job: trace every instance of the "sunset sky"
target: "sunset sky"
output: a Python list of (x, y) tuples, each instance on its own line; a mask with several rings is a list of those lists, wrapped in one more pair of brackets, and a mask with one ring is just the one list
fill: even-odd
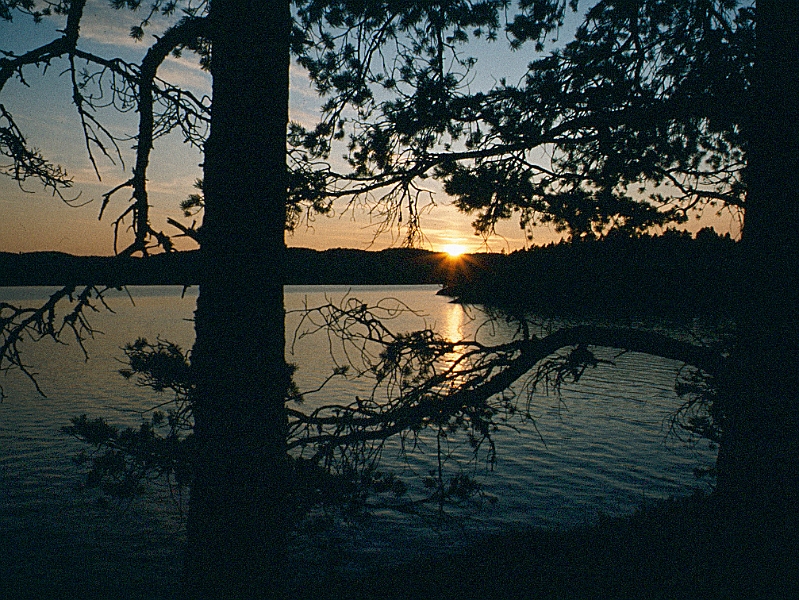
[[(101, 195), (129, 178), (133, 163), (132, 140), (121, 144), (124, 165), (115, 157), (115, 164), (96, 152), (101, 178), (99, 182), (88, 158), (78, 116), (72, 103), (68, 74), (59, 76), (66, 66), (64, 61), (52, 64), (46, 72), (29, 67), (25, 72), (27, 87), (15, 79), (9, 82), (0, 95), (0, 101), (11, 113), (31, 146), (40, 149), (49, 160), (65, 167), (74, 180), (74, 187), (63, 194), (76, 208), (68, 205), (33, 181), (25, 182), (23, 191), (10, 177), (0, 176), (0, 251), (20, 252), (55, 250), (77, 254), (113, 254), (113, 219), (127, 207), (128, 192), (115, 195), (102, 221), (98, 220)], [(183, 218), (178, 204), (194, 191), (192, 185), (201, 174), (201, 155), (174, 134), (156, 142), (149, 172), (149, 191), (153, 206), (151, 219), (155, 228), (171, 234), (179, 233), (165, 222), (167, 217), (179, 218), (188, 225), (191, 220)], [(450, 204), (448, 198), (430, 183), (436, 205), (423, 215), (424, 248), (440, 251), (445, 245), (461, 244), (469, 251), (511, 251), (527, 244), (516, 219), (500, 225), (497, 236), (485, 242), (473, 234), (469, 216), (458, 213)], [(287, 244), (322, 249), (336, 247), (380, 249), (402, 243), (401, 231), (387, 232), (375, 239), (375, 225), (365, 208), (350, 210), (340, 204), (332, 217), (319, 217), (287, 237)], [(90, 0), (82, 33), (84, 48), (100, 55), (139, 60), (157, 29), (147, 30), (142, 44), (126, 35), (137, 19), (127, 11), (111, 11), (103, 0)], [(468, 49), (478, 57), (477, 76), (472, 85), (488, 87), (502, 75), (516, 81), (533, 55), (531, 47), (511, 54), (502, 38), (494, 44), (481, 43)], [(33, 27), (27, 18), (20, 18), (11, 23), (0, 21), (0, 47), (21, 53), (54, 38), (57, 21)], [(158, 73), (172, 83), (186, 86), (200, 94), (210, 92), (210, 77), (200, 70), (191, 54), (181, 59), (169, 58)], [(291, 119), (304, 124), (312, 124), (319, 101), (299, 67), (292, 65)], [(135, 130), (136, 116), (133, 112), (121, 115), (109, 108), (97, 114), (104, 124), (117, 133), (131, 135)], [(690, 229), (712, 224), (722, 233), (735, 228), (734, 220), (729, 216), (693, 222)], [(536, 229), (533, 244), (544, 244), (560, 238), (553, 230), (543, 227)], [(497, 65), (502, 65), (503, 73), (496, 72)], [(181, 247), (194, 247), (186, 241)]]

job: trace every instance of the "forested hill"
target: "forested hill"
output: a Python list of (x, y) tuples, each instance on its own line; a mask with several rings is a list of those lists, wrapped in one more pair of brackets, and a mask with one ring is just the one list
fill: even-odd
[[(443, 284), (445, 293), (465, 303), (490, 304), (514, 310), (533, 310), (540, 313), (585, 315), (592, 312), (616, 316), (651, 314), (667, 316), (689, 316), (720, 313), (730, 303), (738, 277), (738, 246), (731, 240), (703, 229), (696, 239), (673, 231), (661, 236), (552, 245), (508, 254), (482, 253), (452, 259), (443, 254), (414, 249), (398, 248), (374, 252), (350, 249), (315, 250), (290, 247), (286, 272), (288, 284), (366, 285), (399, 284)], [(165, 254), (144, 258), (77, 257), (59, 253), (43, 252), (27, 254), (0, 253), (0, 286), (85, 284), (120, 285), (198, 284), (198, 256), (196, 252)]]
[(512, 310), (531, 310), (542, 314), (586, 316), (591, 314), (618, 317), (653, 315), (669, 317), (688, 317), (704, 315), (723, 315), (732, 304), (740, 279), (739, 245), (727, 236), (722, 237), (705, 228), (693, 240), (688, 233), (670, 231), (661, 236), (646, 236), (634, 239), (618, 238), (572, 244), (560, 244), (502, 255), (474, 255), (469, 265), (453, 275), (442, 292), (466, 303), (489, 304)]
[[(189, 285), (199, 283), (199, 255), (192, 251), (157, 255), (146, 258), (116, 257), (84, 257), (55, 252), (39, 252), (22, 254), (0, 253), (0, 286), (53, 286), (71, 284), (130, 285)], [(299, 248), (289, 248), (286, 272), (288, 284), (345, 284), (349, 285), (370, 284), (409, 284), (442, 283), (446, 280), (442, 267), (444, 260), (443, 255), (422, 250), (401, 248), (372, 252), (349, 249), (334, 249), (323, 251)]]

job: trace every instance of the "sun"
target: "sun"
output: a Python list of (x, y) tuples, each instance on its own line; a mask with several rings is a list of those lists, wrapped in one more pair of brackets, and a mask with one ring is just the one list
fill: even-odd
[(449, 255), (451, 257), (458, 257), (462, 255), (467, 252), (467, 246), (460, 244), (449, 244), (442, 246), (442, 251)]

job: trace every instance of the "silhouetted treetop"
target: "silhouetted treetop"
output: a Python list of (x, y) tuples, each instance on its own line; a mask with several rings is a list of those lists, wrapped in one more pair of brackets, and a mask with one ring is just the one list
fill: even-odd
[[(427, 190), (425, 178), (439, 179), (461, 210), (475, 215), (475, 230), (489, 235), (498, 221), (516, 215), (524, 229), (549, 222), (573, 239), (600, 237), (613, 230), (636, 234), (658, 225), (684, 222), (692, 209), (742, 206), (745, 189), (741, 174), (747, 156), (739, 130), (747, 116), (753, 45), (753, 12), (751, 7), (736, 8), (736, 2), (697, 0), (645, 0), (634, 2), (601, 1), (589, 5), (572, 41), (543, 55), (533, 53), (526, 73), (515, 83), (503, 78), (491, 89), (472, 92), (474, 76), (483, 65), (467, 54), (469, 39), (484, 37), (494, 41), (502, 32), (520, 53), (531, 40), (542, 51), (547, 34), (563, 26), (564, 16), (578, 2), (520, 2), (509, 9), (504, 2), (428, 4), (423, 9), (399, 3), (365, 3), (353, 18), (340, 19), (340, 6), (309, 2), (300, 13), (305, 27), (305, 45), (299, 55), (321, 94), (328, 96), (324, 120), (312, 131), (294, 125), (290, 138), (299, 171), (309, 173), (311, 188), (334, 197), (383, 193), (390, 219), (410, 218), (409, 236), (418, 225), (418, 202)], [(327, 158), (336, 139), (346, 143), (349, 172), (314, 169), (314, 161)], [(333, 32), (314, 36), (313, 23), (327, 20)]]
[[(741, 208), (746, 186), (740, 174), (746, 161), (746, 144), (740, 139), (750, 97), (754, 18), (753, 8), (725, 0), (652, 0), (581, 3), (574, 0), (425, 2), (297, 0), (294, 5), (290, 47), (324, 101), (318, 125), (289, 124), (287, 226), (293, 229), (309, 215), (331, 212), (335, 199), (367, 204), (379, 223), (376, 233), (399, 226), (410, 243), (418, 239), (421, 213), (438, 188), (428, 181), (436, 178), (462, 211), (473, 214), (476, 231), (489, 235), (498, 221), (515, 217), (530, 236), (536, 224), (551, 224), (572, 239), (601, 237), (614, 230), (634, 235), (665, 224), (684, 222), (692, 209)], [(208, 136), (210, 100), (162, 79), (158, 69), (169, 54), (192, 52), (206, 69), (215, 25), (208, 20), (208, 3), (157, 1), (144, 10), (138, 2), (112, 2), (114, 8), (141, 9), (141, 19), (130, 34), (144, 43), (146, 30), (158, 34), (137, 63), (88, 51), (82, 45), (83, 0), (41, 4), (4, 0), (0, 5), (0, 16), (65, 21), (60, 38), (22, 53), (7, 52), (0, 60), (0, 87), (56, 60), (65, 60), (89, 156), (97, 171), (99, 158), (121, 160), (120, 136), (101, 119), (101, 109), (109, 105), (138, 112), (136, 159), (129, 179), (103, 194), (100, 213), (124, 190), (130, 190), (130, 203), (115, 216), (117, 229), (130, 218), (135, 240), (119, 252), (144, 253), (157, 246), (171, 251), (173, 234), (154, 229), (150, 222), (147, 177), (152, 146), (164, 135), (178, 131), (188, 143), (202, 149)], [(5, 172), (21, 182), (34, 178), (60, 192), (72, 183), (62, 168), (46, 161), (4, 107), (0, 113), (0, 152), (12, 161)], [(531, 59), (525, 73), (500, 73), (496, 85), (480, 90), (475, 77), (490, 68), (471, 55), (470, 41), (502, 45), (504, 37), (517, 52), (528, 52)], [(570, 18), (583, 21), (566, 44), (550, 39), (571, 24)], [(195, 226), (170, 219), (181, 235), (200, 240)], [(191, 196), (192, 210), (203, 208), (202, 193)], [(343, 151), (346, 161), (330, 158)]]

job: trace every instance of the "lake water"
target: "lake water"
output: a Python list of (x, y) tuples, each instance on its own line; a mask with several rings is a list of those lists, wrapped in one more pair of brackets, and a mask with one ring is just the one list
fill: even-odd
[[(71, 460), (81, 445), (59, 431), (71, 417), (85, 413), (122, 424), (138, 424), (140, 412), (165, 399), (118, 376), (123, 345), (137, 337), (164, 338), (190, 349), (193, 338), (192, 314), (197, 291), (169, 287), (130, 288), (133, 302), (121, 293), (108, 299), (111, 310), (88, 314), (92, 326), (102, 332), (87, 342), (88, 362), (75, 343), (25, 342), (21, 346), (47, 398), (39, 396), (29, 381), (17, 371), (0, 378), (7, 397), (0, 409), (0, 597), (171, 597), (179, 573), (183, 521), (166, 491), (157, 487), (127, 507), (107, 506), (94, 491), (80, 490), (81, 475)], [(712, 465), (715, 453), (703, 448), (688, 448), (668, 435), (668, 419), (681, 403), (673, 388), (681, 364), (638, 354), (603, 351), (602, 356), (616, 363), (587, 372), (578, 384), (564, 386), (561, 397), (539, 393), (534, 400), (535, 425), (525, 424), (497, 433), (498, 462), (492, 471), (482, 461), (466, 466), (498, 502), (455, 514), (459, 519), (431, 524), (420, 518), (382, 510), (356, 523), (337, 523), (301, 533), (294, 562), (300, 577), (325, 569), (351, 570), (449, 550), (484, 532), (518, 526), (568, 526), (591, 521), (601, 513), (614, 515), (630, 512), (648, 499), (687, 494), (703, 485), (693, 477), (693, 468)], [(507, 340), (512, 331), (502, 323), (485, 324), (487, 318), (478, 308), (449, 303), (433, 286), (395, 287), (291, 287), (286, 290), (287, 310), (339, 301), (348, 294), (370, 304), (393, 297), (419, 312), (420, 316), (404, 315), (390, 323), (399, 332), (429, 326), (453, 341), (476, 335), (484, 342)], [(286, 352), (288, 360), (299, 366), (296, 378), (301, 389), (313, 389), (333, 368), (325, 337), (304, 338)], [(309, 404), (349, 400), (369, 387), (364, 381), (333, 380), (321, 393), (308, 397)], [(385, 464), (402, 473), (424, 473), (436, 463), (432, 447), (404, 461), (389, 449), (384, 455)], [(46, 297), (42, 288), (0, 288), (0, 300), (26, 301)], [(290, 312), (287, 319), (288, 338), (297, 326), (299, 315)]]

